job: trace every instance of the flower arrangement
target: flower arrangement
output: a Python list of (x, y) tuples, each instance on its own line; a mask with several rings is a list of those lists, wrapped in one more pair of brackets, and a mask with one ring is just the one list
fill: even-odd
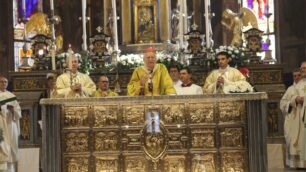
[(212, 56), (208, 59), (210, 62), (211, 67), (217, 67), (218, 65), (216, 58), (216, 54), (217, 54), (220, 52), (224, 52), (228, 53), (231, 57), (231, 59), (230, 66), (237, 67), (245, 66), (248, 62), (247, 56), (245, 54), (241, 49), (234, 46), (220, 46), (217, 48), (212, 50), (211, 55)]
[[(118, 57), (117, 61), (117, 65), (113, 64), (105, 64), (104, 68), (103, 69), (104, 72), (109, 72), (117, 68), (117, 69), (122, 70), (130, 70), (135, 68), (144, 64), (143, 59), (143, 54), (129, 54), (125, 55), (123, 54)], [(168, 67), (175, 64), (176, 65), (180, 67), (184, 65), (178, 62), (178, 53), (173, 51), (174, 52), (170, 52), (165, 50), (163, 51), (157, 51), (156, 54), (158, 60), (157, 61), (158, 63), (162, 63), (167, 67)], [(92, 59), (85, 55), (81, 56), (80, 54), (76, 53), (73, 54), (77, 57), (78, 57), (81, 64), (80, 67), (80, 71), (84, 73), (88, 73), (98, 71), (98, 69), (94, 68), (92, 65)], [(56, 58), (56, 62), (57, 68), (58, 69), (62, 70), (67, 68), (68, 66), (67, 61), (66, 63), (67, 57), (71, 55), (71, 53), (67, 52), (63, 52), (65, 53), (58, 54)]]
[(139, 54), (130, 54), (126, 55), (123, 55), (119, 56), (118, 61), (118, 62), (117, 66), (121, 69), (132, 69), (137, 67), (143, 65), (143, 56)]
[(254, 92), (254, 89), (253, 88), (248, 82), (244, 81), (236, 81), (238, 82), (234, 82), (227, 85), (224, 85), (223, 92), (226, 93), (243, 93)]

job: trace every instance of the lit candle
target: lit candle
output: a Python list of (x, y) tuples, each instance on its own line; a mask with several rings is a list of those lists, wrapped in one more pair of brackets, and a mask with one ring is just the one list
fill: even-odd
[(26, 4), (25, 0), (22, 0), (22, 10), (24, 14), (23, 13), (24, 17), (26, 16), (25, 12), (26, 14)]
[(84, 51), (87, 51), (87, 42), (86, 27), (86, 8), (87, 4), (86, 0), (82, 0), (82, 21), (83, 33), (83, 37), (82, 35), (83, 39), (83, 47), (82, 47)]
[(187, 5), (187, 0), (182, 0), (183, 14), (184, 23), (183, 21), (184, 25), (183, 23), (184, 28), (184, 32), (182, 33), (187, 33), (188, 31), (188, 20)]
[(205, 34), (206, 40), (206, 47), (207, 49), (211, 48), (211, 21), (210, 14), (211, 16), (210, 11), (210, 0), (205, 0), (205, 32), (206, 36)]
[(118, 41), (117, 26), (117, 17), (116, 4), (116, 0), (112, 0), (112, 4), (113, 16), (113, 33), (114, 47), (114, 51), (118, 51), (119, 50), (118, 45)]
[(50, 9), (51, 11), (54, 10), (54, 0), (50, 0)]
[(182, 0), (179, 0), (178, 3), (179, 9), (180, 7), (179, 12), (180, 10), (179, 15), (179, 48), (183, 48), (183, 36), (184, 32), (183, 28), (184, 30), (183, 16), (184, 12), (183, 11), (183, 5)]

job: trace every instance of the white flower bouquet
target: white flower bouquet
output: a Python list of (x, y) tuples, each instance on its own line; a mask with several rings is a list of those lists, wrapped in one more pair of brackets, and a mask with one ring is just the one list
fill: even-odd
[(239, 81), (235, 82), (232, 82), (224, 85), (223, 90), (223, 92), (227, 94), (232, 93), (243, 93), (254, 92), (254, 90), (252, 86), (246, 81)]

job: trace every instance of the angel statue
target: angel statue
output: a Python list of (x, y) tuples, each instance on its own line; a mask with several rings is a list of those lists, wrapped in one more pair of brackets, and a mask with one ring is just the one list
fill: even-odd
[(241, 38), (242, 32), (241, 23), (241, 19), (239, 14), (235, 13), (229, 9), (227, 9), (223, 12), (222, 16), (222, 20), (221, 23), (226, 29), (231, 31), (233, 35), (233, 37), (231, 41), (231, 45), (238, 47), (240, 47), (242, 44), (242, 36)]
[(223, 11), (221, 24), (228, 30), (232, 32), (233, 36), (232, 40), (231, 41), (231, 45), (238, 47), (242, 45), (242, 32), (251, 28), (257, 28), (258, 30), (258, 22), (256, 16), (253, 11), (247, 8), (244, 7), (240, 9), (241, 13), (235, 13), (229, 9), (226, 9), (224, 12)]

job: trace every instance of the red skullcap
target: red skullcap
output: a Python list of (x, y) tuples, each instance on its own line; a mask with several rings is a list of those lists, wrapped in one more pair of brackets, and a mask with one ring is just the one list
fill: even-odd
[(150, 52), (155, 53), (155, 51), (153, 47), (149, 47), (145, 49), (145, 53), (149, 53)]

